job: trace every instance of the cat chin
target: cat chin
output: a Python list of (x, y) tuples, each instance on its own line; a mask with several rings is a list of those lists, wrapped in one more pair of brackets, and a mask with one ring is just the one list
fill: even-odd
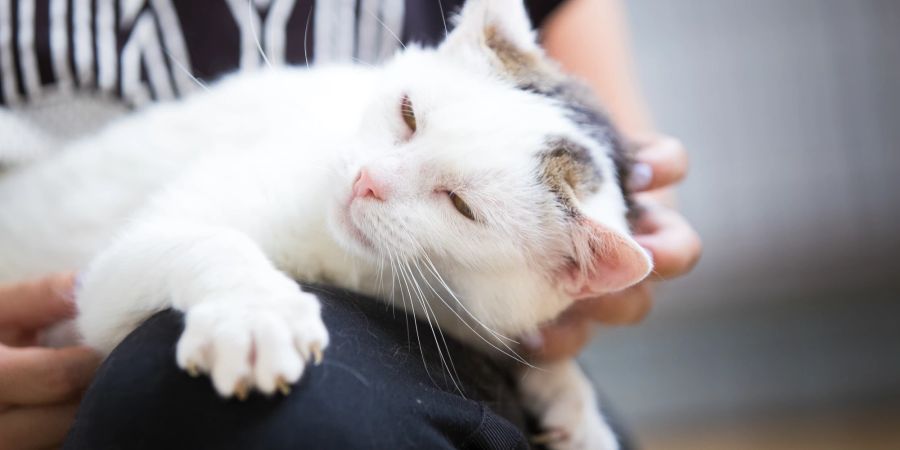
[(375, 250), (375, 246), (373, 243), (363, 230), (355, 224), (351, 214), (349, 214), (349, 210), (344, 210), (347, 212), (344, 216), (342, 222), (344, 231), (357, 245), (366, 249), (368, 254)]
[(376, 260), (376, 250), (374, 245), (361, 229), (354, 224), (349, 212), (349, 204), (345, 203), (341, 203), (334, 206), (327, 216), (327, 230), (329, 235), (336, 243), (348, 253), (354, 256), (370, 260)]

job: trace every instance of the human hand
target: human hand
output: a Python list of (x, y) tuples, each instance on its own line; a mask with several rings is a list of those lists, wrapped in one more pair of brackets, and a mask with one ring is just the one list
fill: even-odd
[(39, 449), (58, 447), (63, 441), (73, 420), (81, 395), (89, 383), (101, 359), (88, 347), (71, 347), (56, 349), (37, 347), (40, 331), (75, 315), (75, 306), (72, 300), (73, 275), (57, 275), (24, 283), (0, 284), (0, 448)]
[(685, 218), (674, 209), (670, 188), (683, 179), (687, 172), (688, 160), (684, 146), (669, 137), (638, 142), (637, 163), (628, 182), (630, 188), (636, 192), (635, 198), (640, 206), (640, 214), (635, 223), (635, 240), (652, 254), (654, 262), (654, 272), (648, 279), (624, 291), (598, 298), (578, 301), (551, 324), (544, 327), (540, 334), (526, 338), (523, 344), (532, 355), (541, 360), (558, 360), (575, 356), (589, 341), (597, 323), (612, 325), (627, 325), (642, 321), (653, 305), (653, 286), (656, 281), (680, 276), (690, 271), (699, 259), (702, 245), (698, 235)]

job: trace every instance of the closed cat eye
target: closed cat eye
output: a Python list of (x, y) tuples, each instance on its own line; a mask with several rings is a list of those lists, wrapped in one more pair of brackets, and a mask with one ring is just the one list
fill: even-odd
[(474, 215), (471, 209), (465, 201), (459, 196), (453, 192), (449, 192), (448, 194), (455, 208), (464, 216), (469, 219), (474, 221), (475, 219)]
[(400, 109), (401, 115), (405, 123), (410, 131), (414, 133), (417, 129), (417, 122), (415, 112), (411, 101), (407, 95), (404, 95), (401, 100)]

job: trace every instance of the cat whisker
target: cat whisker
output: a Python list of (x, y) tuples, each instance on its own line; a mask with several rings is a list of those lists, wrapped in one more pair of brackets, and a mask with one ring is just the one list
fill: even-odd
[(268, 67), (271, 68), (273, 67), (261, 45), (260, 37), (255, 28), (253, 17), (253, 9), (252, 0), (247, 0), (247, 4), (248, 6), (247, 11), (248, 15), (247, 17), (251, 31), (254, 37), (257, 49), (262, 58)]
[[(383, 292), (384, 284), (384, 264), (385, 258), (383, 252), (379, 250), (378, 253), (378, 273), (377, 277), (378, 279), (377, 283), (378, 283), (377, 287), (376, 292), (380, 293)], [(392, 315), (393, 313), (393, 304), (392, 306)]]
[(176, 58), (167, 49), (163, 47), (163, 49), (166, 54), (168, 58), (177, 68), (188, 76), (194, 83), (205, 91), (210, 91), (207, 85), (193, 75), (189, 69), (188, 69)]
[[(435, 341), (436, 347), (438, 351), (439, 359), (450, 377), (451, 381), (461, 395), (464, 395), (454, 376), (456, 372), (450, 354), (449, 348), (444, 337), (442, 330), (438, 326), (436, 331), (431, 318), (433, 315), (437, 322), (437, 317), (433, 310), (427, 301), (425, 294), (413, 273), (408, 260), (404, 262), (406, 269), (410, 276), (417, 294), (418, 299), (422, 307), (433, 336)], [(440, 338), (447, 352), (447, 358), (445, 359), (443, 350), (441, 347), (441, 343), (438, 339), (438, 334), (440, 334)], [(451, 370), (451, 365), (454, 368)], [(447, 361), (449, 359), (449, 366)]]
[(460, 306), (464, 311), (482, 327), (498, 339), (505, 340), (515, 344), (520, 344), (517, 340), (508, 337), (494, 330), (485, 324), (472, 313), (458, 298), (453, 291), (445, 281), (436, 268), (427, 253), (423, 253), (424, 258), (430, 267), (426, 266), (433, 275), (435, 275), (442, 286), (453, 298)]
[[(484, 342), (494, 349), (508, 357), (522, 364), (532, 368), (538, 368), (526, 360), (507, 344), (501, 340), (498, 339), (499, 344), (503, 346), (505, 349), (499, 347), (476, 330), (454, 308), (444, 300), (442, 296), (426, 280), (426, 283), (438, 299), (471, 331)], [(502, 336), (482, 323), (473, 315), (469, 313), (481, 326), (495, 337)], [(465, 309), (464, 304), (459, 300), (456, 297), (445, 283), (444, 288), (450, 293), (459, 305)], [(440, 279), (440, 275), (426, 265), (426, 269)], [(428, 264), (431, 264), (429, 260)]]
[(354, 57), (350, 58), (354, 63), (366, 66), (371, 68), (375, 68), (378, 67), (374, 65), (361, 60), (361, 59)]
[[(449, 368), (445, 362), (445, 366), (450, 374), (451, 380), (456, 387), (461, 396), (465, 398), (465, 394), (457, 383), (453, 378), (455, 376), (461, 385), (462, 383), (453, 361), (449, 346), (443, 333), (440, 327), (436, 327), (447, 354), (447, 358), (450, 366)], [(437, 316), (429, 302), (426, 301), (426, 294), (420, 289), (421, 297), (435, 318), (437, 321)], [(416, 267), (423, 281), (431, 287), (420, 268), (417, 260), (413, 258), (412, 262)], [(436, 342), (438, 345), (439, 350), (440, 348), (440, 343)], [(409, 267), (409, 263), (407, 261), (407, 267)]]
[[(402, 262), (398, 258), (397, 266), (400, 271), (402, 278), (400, 279), (405, 287), (410, 299), (410, 303), (414, 317), (415, 315), (415, 304), (410, 287), (410, 282), (408, 276), (404, 271)], [(417, 320), (413, 319), (413, 324), (417, 339), (420, 355), (427, 375), (434, 385), (436, 383), (428, 370), (428, 365), (424, 355), (424, 350), (418, 328), (417, 324)]]
[(314, 9), (311, 7), (307, 18), (304, 33), (303, 47), (304, 49), (304, 56), (307, 69), (311, 68), (308, 55), (308, 41), (309, 31), (312, 15)]
[(446, 17), (446, 15), (442, 4), (442, 0), (436, 0), (438, 6), (442, 21), (445, 33), (445, 39), (449, 32)]
[(407, 49), (405, 45), (400, 38), (396, 35), (394, 31), (389, 28), (378, 16), (366, 8), (361, 8), (368, 14), (372, 16), (398, 43), (403, 49)]
[[(385, 252), (379, 250), (379, 285), (377, 291), (380, 295), (384, 295), (386, 293), (385, 282), (384, 278), (386, 273), (387, 265), (389, 260)], [(396, 304), (393, 300), (393, 277), (391, 281), (392, 282), (391, 297), (390, 305), (392, 313), (392, 317), (396, 318)]]
[(439, 300), (459, 318), (461, 322), (487, 344), (496, 350), (518, 362), (529, 367), (538, 368), (526, 360), (520, 355), (509, 345), (503, 339), (519, 344), (514, 340), (504, 336), (489, 327), (481, 321), (458, 299), (449, 286), (440, 275), (424, 248), (415, 238), (411, 233), (405, 232), (409, 243), (413, 244), (415, 253), (425, 258), (430, 266), (430, 272), (435, 275), (444, 288), (454, 299), (459, 306), (483, 328), (489, 332), (506, 350), (500, 348), (473, 328), (468, 322), (460, 316), (456, 309), (447, 303), (443, 298), (427, 281), (427, 277), (419, 270), (426, 283)]
[[(397, 277), (397, 271), (393, 253), (388, 249), (389, 259), (391, 266), (391, 300), (394, 305), (396, 305), (394, 292), (395, 290), (395, 280), (399, 281)], [(409, 318), (408, 314), (405, 314), (404, 317), (408, 346), (411, 346), (411, 339), (409, 323)], [(405, 299), (403, 295), (402, 289), (400, 289), (401, 294), (401, 298), (403, 305), (404, 310), (406, 310), (406, 306)]]
[[(412, 253), (425, 259), (430, 266), (429, 271), (438, 278), (437, 279), (445, 290), (449, 293), (465, 312), (483, 328), (496, 338), (509, 341), (518, 344), (518, 342), (495, 331), (480, 320), (458, 299), (453, 291), (440, 275), (424, 248), (412, 234), (405, 230), (403, 230), (407, 240), (407, 245), (412, 244), (413, 248)], [(456, 309), (447, 304), (441, 295), (432, 288), (432, 290), (439, 299), (468, 327), (478, 334), (468, 323), (467, 321), (458, 315)], [(486, 339), (485, 338), (479, 334), (482, 339)]]

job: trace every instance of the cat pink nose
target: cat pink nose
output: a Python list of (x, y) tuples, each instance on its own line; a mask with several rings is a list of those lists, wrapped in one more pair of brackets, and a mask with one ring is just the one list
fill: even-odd
[(361, 169), (354, 182), (353, 189), (353, 194), (354, 198), (372, 198), (378, 200), (383, 201), (385, 192), (383, 184), (377, 182), (366, 168)]

